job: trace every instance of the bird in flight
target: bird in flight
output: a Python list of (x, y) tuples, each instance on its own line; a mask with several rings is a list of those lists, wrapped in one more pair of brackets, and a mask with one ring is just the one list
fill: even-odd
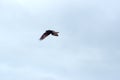
[(54, 36), (58, 36), (58, 33), (60, 33), (53, 30), (46, 30), (46, 32), (42, 34), (41, 38), (40, 36), (40, 40), (41, 40), (45, 39), (49, 34), (50, 36), (50, 34)]

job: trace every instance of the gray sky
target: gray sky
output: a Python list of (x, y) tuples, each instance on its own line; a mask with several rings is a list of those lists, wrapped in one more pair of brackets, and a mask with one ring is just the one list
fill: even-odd
[[(120, 0), (0, 0), (0, 49), (1, 47), (0, 54), (0, 80), (120, 80), (120, 41), (120, 8)], [(44, 31), (48, 29), (52, 29), (60, 32), (58, 37), (49, 36), (44, 41), (39, 41), (39, 38)]]

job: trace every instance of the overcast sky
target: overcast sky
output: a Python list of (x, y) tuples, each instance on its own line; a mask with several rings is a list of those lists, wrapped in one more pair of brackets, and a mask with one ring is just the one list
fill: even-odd
[[(0, 80), (120, 80), (120, 0), (0, 0)], [(39, 38), (46, 29), (51, 29), (55, 30), (59, 32), (59, 37), (49, 36), (44, 40), (40, 42)]]

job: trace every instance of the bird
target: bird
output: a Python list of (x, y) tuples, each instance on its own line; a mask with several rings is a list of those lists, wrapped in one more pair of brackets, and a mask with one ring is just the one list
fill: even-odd
[(51, 34), (51, 35), (55, 36), (59, 36), (58, 33), (60, 33), (53, 30), (46, 30), (42, 35), (40, 38), (40, 40), (42, 40), (46, 38), (47, 36)]

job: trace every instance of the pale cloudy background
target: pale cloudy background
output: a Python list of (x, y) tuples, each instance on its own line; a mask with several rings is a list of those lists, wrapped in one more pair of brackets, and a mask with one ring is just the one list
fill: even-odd
[[(120, 80), (120, 0), (0, 0), (0, 80)], [(47, 37), (44, 41), (39, 41), (39, 38), (46, 29), (53, 29), (60, 32), (59, 37), (55, 37), (51, 36)]]

